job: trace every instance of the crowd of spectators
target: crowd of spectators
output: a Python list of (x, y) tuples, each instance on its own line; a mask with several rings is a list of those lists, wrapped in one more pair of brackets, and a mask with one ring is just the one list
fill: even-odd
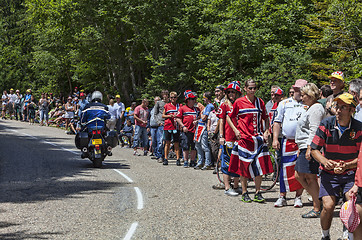
[[(321, 218), (322, 239), (330, 239), (329, 232), (335, 207), (340, 199), (347, 200), (353, 195), (359, 195), (358, 205), (362, 203), (360, 187), (362, 176), (357, 167), (362, 133), (362, 113), (361, 109), (362, 89), (362, 79), (353, 80), (347, 85), (342, 72), (338, 71), (330, 75), (330, 84), (319, 87), (302, 79), (297, 79), (286, 95), (280, 86), (272, 85), (270, 92), (270, 100), (265, 104), (263, 99), (256, 97), (257, 83), (250, 78), (242, 85), (237, 81), (230, 82), (227, 86), (218, 85), (213, 92), (206, 91), (199, 97), (191, 90), (186, 90), (182, 95), (172, 91), (164, 90), (152, 99), (143, 99), (139, 105), (134, 101), (126, 108), (119, 95), (107, 97), (108, 109), (111, 117), (107, 124), (108, 129), (117, 131), (121, 146), (132, 148), (135, 156), (149, 156), (166, 166), (170, 164), (170, 157), (174, 158), (176, 166), (192, 167), (196, 170), (211, 170), (219, 167), (223, 174), (224, 184), (215, 185), (214, 188), (223, 188), (228, 196), (241, 196), (241, 200), (246, 203), (255, 202), (261, 203), (265, 201), (260, 188), (263, 180), (262, 176), (274, 172), (269, 152), (274, 149), (277, 153), (280, 164), (279, 197), (273, 206), (280, 207), (287, 206), (286, 192), (295, 192), (294, 207), (303, 207), (302, 195), (304, 189), (310, 194), (313, 208), (301, 217), (306, 218)], [(2, 99), (2, 119), (8, 118), (46, 126), (53, 125), (65, 128), (67, 134), (76, 134), (81, 128), (78, 122), (84, 108), (90, 100), (86, 93), (75, 88), (73, 94), (66, 99), (56, 98), (50, 93), (42, 93), (39, 100), (35, 99), (30, 88), (23, 96), (18, 90), (3, 91)], [(248, 179), (255, 179), (255, 197), (248, 196)], [(353, 235), (344, 229), (343, 239), (352, 239)], [(362, 234), (362, 227), (358, 227), (354, 234), (359, 239)], [(216, 166), (217, 158), (221, 160), (221, 166)], [(357, 208), (362, 216), (362, 207)]]

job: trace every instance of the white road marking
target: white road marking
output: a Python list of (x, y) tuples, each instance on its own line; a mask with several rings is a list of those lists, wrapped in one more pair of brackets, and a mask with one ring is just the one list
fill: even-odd
[(138, 222), (134, 222), (131, 226), (131, 227), (127, 233), (124, 239), (125, 240), (130, 240), (132, 237), (138, 225)]
[(139, 188), (138, 187), (134, 187), (135, 190), (137, 195), (138, 201), (137, 209), (139, 210), (143, 209), (143, 204), (144, 206), (143, 201), (143, 197), (141, 192)]
[(58, 147), (58, 145), (50, 142), (46, 141), (43, 140), (44, 143), (57, 147)]
[(116, 169), (112, 169), (124, 177), (128, 182), (133, 183), (133, 180), (127, 176), (127, 175), (120, 171)]
[(67, 149), (63, 147), (60, 148), (62, 149), (69, 152), (74, 154), (76, 155), (80, 154), (79, 153), (72, 150)]
[(26, 133), (21, 133), (24, 135), (29, 137), (33, 139), (38, 139), (38, 138)]

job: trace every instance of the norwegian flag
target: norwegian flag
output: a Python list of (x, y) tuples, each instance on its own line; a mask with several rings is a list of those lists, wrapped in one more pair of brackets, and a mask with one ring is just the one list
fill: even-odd
[(233, 81), (231, 82), (230, 82), (228, 86), (225, 90), (229, 89), (233, 89), (241, 93), (241, 86), (239, 81)]
[(196, 128), (193, 140), (196, 142), (200, 142), (201, 141), (201, 137), (203, 133), (206, 129), (206, 126), (202, 124), (199, 123)]
[(191, 90), (187, 90), (184, 92), (185, 100), (186, 100), (190, 98), (196, 98), (196, 97), (192, 91)]
[(267, 145), (264, 142), (263, 136), (249, 136), (238, 141), (238, 143), (234, 145), (231, 155), (230, 160), (229, 171), (237, 174), (242, 176), (246, 178), (254, 178), (256, 177), (274, 172)]
[(295, 170), (294, 170), (297, 158), (298, 147), (294, 139), (284, 139), (283, 137), (282, 142), (282, 152), (281, 163), (282, 165), (280, 175), (280, 192), (292, 192), (297, 190), (303, 188), (301, 184), (299, 183), (295, 177)]

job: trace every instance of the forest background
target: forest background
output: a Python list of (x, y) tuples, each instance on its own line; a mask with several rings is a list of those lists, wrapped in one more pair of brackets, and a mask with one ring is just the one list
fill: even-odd
[(127, 103), (142, 97), (154, 96), (160, 93), (161, 89), (168, 89), (181, 93), (187, 88), (200, 93), (204, 91), (213, 91), (216, 85), (236, 80), (243, 82), (250, 77), (258, 82), (259, 87), (258, 96), (268, 98), (270, 85), (279, 84), (286, 92), (296, 79), (302, 78), (320, 85), (328, 82), (328, 77), (333, 71), (340, 70), (344, 72), (347, 82), (362, 75), (362, 2), (357, 0), (152, 0), (1, 0), (0, 7), (0, 89), (19, 88), (22, 92), (31, 87), (36, 93), (47, 92), (64, 95), (70, 94), (75, 86), (86, 91), (100, 90), (105, 94), (120, 94), (123, 101)]

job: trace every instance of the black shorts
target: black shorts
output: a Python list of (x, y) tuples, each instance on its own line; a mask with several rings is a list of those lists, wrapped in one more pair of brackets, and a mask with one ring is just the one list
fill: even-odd
[(169, 141), (173, 140), (173, 142), (179, 142), (180, 140), (180, 132), (178, 129), (175, 133), (174, 130), (164, 130), (164, 139), (165, 141)]
[(195, 144), (193, 140), (194, 136), (194, 133), (190, 132), (184, 133), (186, 132), (181, 132), (180, 136), (181, 140), (181, 146), (182, 150), (186, 151), (191, 150), (195, 150)]

